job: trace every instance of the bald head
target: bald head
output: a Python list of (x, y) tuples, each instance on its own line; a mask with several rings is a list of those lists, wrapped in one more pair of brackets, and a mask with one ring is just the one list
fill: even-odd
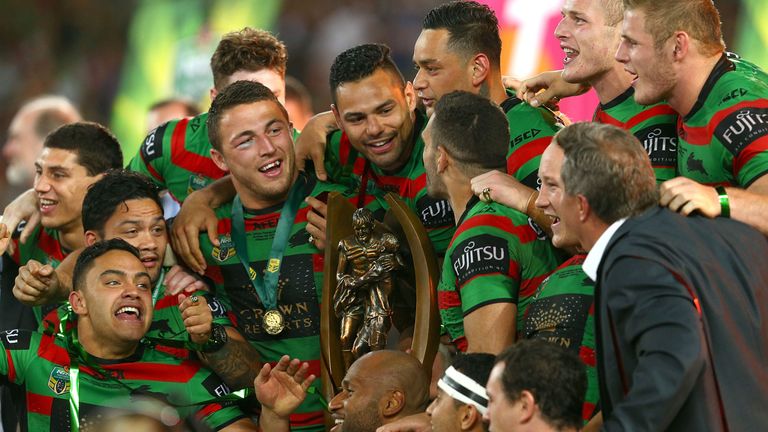
[(420, 362), (414, 357), (401, 351), (389, 350), (380, 350), (369, 353), (362, 357), (354, 364), (361, 363), (360, 368), (365, 374), (374, 376), (379, 382), (388, 384), (390, 387), (401, 390), (405, 395), (405, 405), (403, 415), (409, 415), (424, 411), (429, 401), (429, 380)]
[(41, 151), (45, 137), (51, 132), (66, 124), (81, 121), (81, 115), (68, 99), (60, 96), (43, 96), (32, 100), (23, 105), (15, 116), (10, 125), (8, 133), (8, 140), (3, 148), (2, 154), (8, 166), (6, 174), (9, 183), (16, 185), (24, 185), (32, 181), (35, 171), (34, 162)]
[(395, 421), (401, 418), (424, 411), (428, 402), (429, 390), (428, 378), (420, 363), (414, 357), (399, 351), (382, 350), (369, 353), (358, 359), (349, 369), (342, 383), (342, 391), (331, 400), (329, 407), (336, 422), (342, 425), (336, 432), (350, 432), (374, 430), (378, 427)]

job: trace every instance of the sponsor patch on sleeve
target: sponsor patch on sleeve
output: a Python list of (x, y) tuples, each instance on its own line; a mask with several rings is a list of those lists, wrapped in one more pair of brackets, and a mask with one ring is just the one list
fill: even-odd
[(731, 113), (720, 122), (715, 129), (714, 134), (721, 142), (734, 156), (738, 156), (741, 151), (759, 138), (768, 135), (768, 108), (743, 108)]
[(32, 332), (27, 331), (21, 331), (18, 329), (12, 329), (0, 332), (0, 338), (6, 350), (29, 350)]
[(168, 122), (151, 131), (141, 146), (140, 150), (143, 160), (147, 163), (158, 158), (162, 157), (163, 151), (163, 145), (162, 141)]
[(509, 273), (510, 260), (507, 240), (487, 234), (481, 234), (462, 241), (453, 251), (451, 255), (451, 261), (459, 286), (463, 285), (471, 279), (480, 275), (499, 274), (505, 275)]

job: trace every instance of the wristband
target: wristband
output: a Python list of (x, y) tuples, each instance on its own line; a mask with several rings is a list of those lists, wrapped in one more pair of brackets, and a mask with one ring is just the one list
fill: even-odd
[(721, 209), (721, 214), (719, 215), (726, 218), (730, 218), (730, 207), (729, 198), (725, 189), (725, 187), (721, 186), (717, 186), (715, 187), (717, 194), (718, 192), (718, 197)]

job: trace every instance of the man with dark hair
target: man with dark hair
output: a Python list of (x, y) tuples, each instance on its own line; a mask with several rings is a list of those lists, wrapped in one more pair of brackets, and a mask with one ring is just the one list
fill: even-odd
[(15, 115), (9, 127), (8, 138), (2, 150), (2, 155), (6, 164), (6, 176), (8, 183), (14, 186), (23, 186), (27, 188), (31, 185), (35, 175), (34, 163), (42, 149), (45, 138), (48, 134), (63, 125), (81, 120), (80, 114), (68, 99), (60, 96), (42, 96), (26, 102)]
[(446, 253), (438, 291), (438, 301), (442, 322), (454, 344), (462, 351), (498, 353), (516, 341), (516, 332), (522, 328), (523, 315), (530, 298), (539, 284), (558, 264), (553, 248), (547, 240), (539, 240), (524, 214), (494, 202), (482, 202), (472, 194), (469, 181), (474, 176), (494, 169), (503, 170), (509, 139), (507, 121), (499, 107), (485, 97), (466, 92), (455, 92), (444, 96), (437, 102), (433, 115), (423, 133), (425, 148), (423, 155), (427, 178), (427, 188), (430, 195), (449, 200), (455, 212), (457, 228)]
[(485, 418), (490, 421), (490, 431), (516, 431), (547, 432), (551, 431), (576, 432), (581, 429), (581, 410), (583, 397), (586, 387), (586, 380), (583, 364), (575, 355), (556, 345), (542, 341), (525, 340), (513, 345), (498, 356), (487, 384), (489, 406)]
[[(212, 146), (211, 157), (220, 169), (229, 171), (237, 194), (232, 201), (216, 209), (218, 220), (218, 245), (212, 244), (206, 233), (199, 237), (202, 252), (207, 261), (206, 274), (216, 283), (216, 294), (226, 305), (238, 327), (259, 353), (263, 362), (275, 362), (284, 354), (307, 361), (313, 374), (320, 374), (320, 320), (319, 304), (322, 288), (322, 252), (309, 242), (306, 227), (309, 213), (313, 210), (305, 199), (334, 191), (343, 192), (342, 188), (322, 182), (297, 170), (290, 125), (285, 109), (269, 89), (256, 82), (238, 81), (225, 89), (214, 101), (209, 112), (207, 129)], [(323, 430), (322, 406), (318, 394), (310, 394), (295, 414), (291, 416), (291, 428), (303, 430)]]
[[(211, 295), (199, 289), (204, 286), (180, 267), (170, 268), (165, 265), (168, 242), (168, 236), (156, 186), (146, 176), (128, 171), (116, 170), (108, 172), (90, 188), (83, 201), (83, 224), (87, 246), (108, 239), (121, 238), (139, 250), (141, 259), (153, 283), (152, 302), (154, 309), (152, 324), (146, 336), (159, 345), (188, 349), (197, 352), (206, 365), (210, 367), (230, 386), (237, 389), (250, 387), (259, 369), (258, 355), (227, 318), (223, 306)], [(67, 271), (81, 251), (75, 251), (55, 270), (50, 266), (31, 260), (21, 269), (13, 291), (20, 301), (37, 305), (54, 303), (68, 296), (73, 284)], [(178, 307), (188, 295), (196, 295), (200, 304), (207, 304), (213, 315), (213, 328), (208, 342), (203, 345), (189, 345), (183, 321), (187, 318), (179, 312)], [(57, 314), (47, 315), (46, 320), (55, 324), (66, 312), (66, 306), (60, 306)], [(167, 291), (166, 283), (180, 284), (185, 280), (183, 293)]]
[(71, 251), (84, 246), (81, 214), (83, 198), (89, 186), (99, 179), (105, 170), (122, 167), (122, 154), (118, 141), (106, 128), (95, 123), (80, 122), (66, 125), (49, 134), (45, 141), (43, 150), (35, 164), (37, 173), (34, 188), (42, 225), (35, 228), (26, 242), (20, 242), (17, 230), (12, 241), (12, 252), (4, 254), (3, 275), (3, 296), (0, 329), (21, 328), (36, 329), (42, 315), (41, 308), (35, 308), (34, 314), (14, 300), (11, 291), (18, 268), (31, 259), (55, 266)]
[[(142, 145), (139, 153), (128, 164), (129, 169), (140, 172), (150, 177), (161, 187), (168, 190), (172, 197), (181, 204), (191, 192), (200, 189), (227, 174), (210, 160), (211, 144), (208, 139), (206, 119), (209, 113), (204, 113), (199, 116), (172, 121), (160, 126), (149, 134)], [(272, 90), (279, 101), (284, 102), (287, 53), (284, 44), (267, 31), (247, 27), (242, 30), (228, 33), (223, 36), (210, 60), (214, 86), (209, 90), (212, 101), (229, 85), (240, 80), (250, 80), (260, 82)]]
[(438, 382), (438, 395), (426, 409), (433, 432), (456, 432), (460, 431), (481, 432), (487, 431), (488, 427), (483, 420), (488, 408), (488, 397), (485, 386), (495, 362), (495, 356), (487, 353), (458, 354), (453, 362)]
[(410, 83), (406, 83), (391, 57), (389, 47), (379, 44), (365, 44), (348, 49), (337, 56), (331, 68), (329, 81), (333, 101), (332, 110), (341, 129), (328, 135), (324, 161), (329, 178), (336, 182), (349, 185), (359, 191), (358, 207), (387, 192), (393, 192), (400, 196), (419, 218), (426, 230), (439, 257), (444, 253), (454, 229), (453, 212), (445, 199), (434, 199), (427, 196), (422, 155), (424, 145), (420, 134), (426, 123), (426, 118), (416, 107), (416, 97)]
[(629, 133), (612, 126), (580, 122), (561, 131), (543, 155), (540, 171), (543, 187), (537, 203), (553, 220), (554, 240), (590, 251), (583, 265), (585, 273), (597, 282), (595, 304), (599, 383), (605, 430), (750, 430), (768, 423), (764, 407), (768, 405), (768, 362), (767, 358), (768, 306), (761, 298), (768, 281), (768, 240), (753, 229), (741, 223), (722, 218), (710, 219), (703, 216), (684, 217), (657, 206), (658, 197), (652, 168), (644, 148)]
[(329, 402), (328, 407), (336, 424), (331, 432), (373, 432), (378, 427), (389, 424), (408, 416), (423, 412), (429, 401), (429, 381), (422, 366), (416, 358), (401, 351), (387, 350), (380, 350), (371, 352), (356, 360), (347, 372), (342, 382), (342, 390)]
[[(173, 356), (157, 350), (152, 345), (140, 343), (152, 321), (151, 280), (137, 250), (121, 239), (112, 239), (88, 247), (80, 255), (74, 269), (73, 280), (74, 290), (68, 296), (74, 315), (68, 317), (74, 325), (48, 329), (44, 334), (15, 329), (1, 333), (0, 380), (25, 387), (29, 411), (24, 424), (30, 430), (77, 429), (90, 422), (90, 416), (103, 407), (119, 407), (126, 397), (149, 396), (162, 399), (179, 409), (182, 417), (195, 416), (215, 430), (256, 430), (255, 426), (232, 403), (222, 399), (230, 390), (208, 370), (193, 359)], [(203, 343), (210, 329), (211, 316), (207, 306), (190, 296), (178, 308), (187, 318), (185, 325), (192, 342)]]
[(496, 16), (488, 6), (474, 1), (452, 1), (433, 8), (423, 20), (422, 31), (414, 46), (413, 60), (418, 70), (413, 82), (414, 89), (426, 108), (428, 116), (432, 114), (436, 102), (446, 94), (456, 90), (462, 90), (481, 95), (501, 106), (507, 116), (510, 138), (505, 159), (507, 172), (530, 189), (529, 196), (537, 186), (537, 172), (540, 155), (562, 123), (552, 112), (544, 108), (533, 108), (505, 91), (501, 78), (501, 43)]
[(758, 228), (764, 234), (768, 234), (768, 175), (768, 124), (764, 121), (768, 107), (768, 75), (756, 66), (724, 51), (719, 13), (711, 0), (680, 0), (672, 2), (659, 2), (639, 0), (625, 0), (625, 17), (622, 30), (622, 40), (615, 58), (637, 77), (635, 85), (637, 103), (648, 104), (664, 100), (680, 115), (678, 151), (678, 177), (662, 184), (660, 204), (685, 215), (698, 212), (710, 217), (730, 217)]

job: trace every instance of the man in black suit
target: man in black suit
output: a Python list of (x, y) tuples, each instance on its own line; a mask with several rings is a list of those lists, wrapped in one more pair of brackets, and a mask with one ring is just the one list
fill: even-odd
[(561, 131), (542, 156), (540, 171), (542, 186), (536, 205), (552, 218), (554, 241), (561, 246), (574, 245), (589, 251), (583, 270), (597, 283), (595, 317), (600, 394), (605, 430), (756, 430), (768, 424), (768, 240), (753, 228), (728, 218), (685, 217), (659, 207), (654, 174), (643, 146), (626, 132), (612, 126), (593, 123), (577, 123)]

